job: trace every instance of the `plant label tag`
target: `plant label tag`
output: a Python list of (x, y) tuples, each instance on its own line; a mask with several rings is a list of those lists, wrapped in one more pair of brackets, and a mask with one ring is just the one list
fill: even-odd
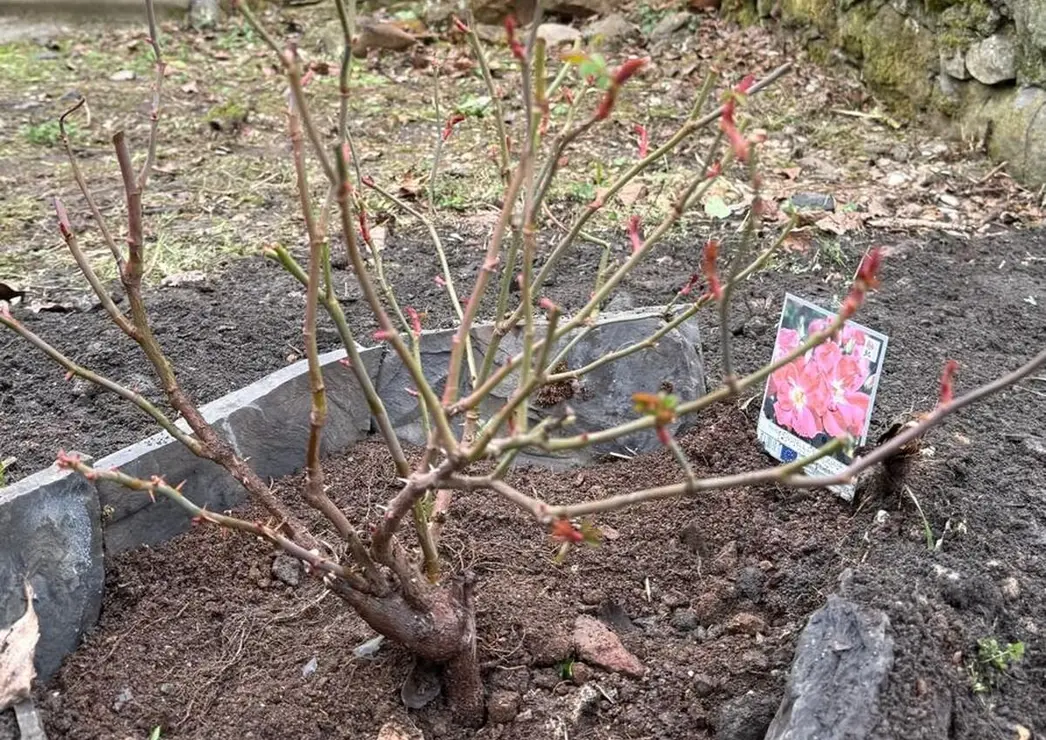
[[(888, 341), (886, 336), (848, 320), (837, 335), (778, 369), (767, 379), (757, 427), (757, 434), (766, 451), (777, 460), (787, 463), (810, 456), (834, 438), (848, 436), (850, 441), (843, 449), (806, 465), (803, 471), (812, 476), (828, 476), (840, 473), (854, 460), (854, 451), (865, 443)], [(813, 334), (825, 329), (837, 316), (792, 294), (786, 294), (777, 332), (773, 355), (774, 362), (794, 351)], [(833, 492), (849, 501), (854, 495), (853, 484), (830, 486)]]

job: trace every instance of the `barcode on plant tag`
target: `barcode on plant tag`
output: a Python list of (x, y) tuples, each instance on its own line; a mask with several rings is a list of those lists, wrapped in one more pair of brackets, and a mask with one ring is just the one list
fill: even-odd
[(780, 441), (769, 435), (764, 433), (760, 433), (759, 436), (764, 446), (764, 448), (773, 458), (780, 459), (783, 447)]

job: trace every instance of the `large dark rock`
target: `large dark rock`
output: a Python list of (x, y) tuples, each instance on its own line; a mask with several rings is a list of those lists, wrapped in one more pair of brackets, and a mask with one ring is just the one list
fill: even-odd
[(35, 662), (39, 681), (46, 681), (57, 671), (64, 656), (76, 648), (83, 632), (96, 622), (100, 610), (104, 580), (101, 530), (97, 495), (92, 485), (80, 476), (59, 470), (54, 466), (0, 490), (0, 629), (8, 627), (25, 614), (26, 607), (22, 585), (24, 577), (29, 579), (36, 594), (35, 607), (39, 618), (41, 634), (36, 649)]
[(812, 615), (801, 636), (793, 663), (785, 697), (766, 735), (766, 740), (860, 740), (867, 737), (876, 720), (878, 696), (893, 664), (892, 641), (887, 634), (889, 621), (885, 614), (832, 595), (826, 605)]

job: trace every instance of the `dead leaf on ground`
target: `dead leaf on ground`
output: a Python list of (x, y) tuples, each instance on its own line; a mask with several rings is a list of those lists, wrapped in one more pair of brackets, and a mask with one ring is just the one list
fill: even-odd
[(816, 226), (821, 230), (841, 236), (849, 232), (859, 230), (863, 228), (867, 214), (861, 213), (854, 211), (848, 212), (838, 211), (827, 215), (816, 222)]
[(31, 684), (35, 676), (34, 659), (35, 649), (39, 636), (39, 622), (33, 604), (34, 591), (28, 581), (24, 581), (24, 587), (27, 605), (24, 615), (8, 628), (0, 632), (0, 711), (4, 711), (9, 707), (29, 697)]
[(627, 207), (631, 207), (645, 196), (647, 192), (647, 188), (645, 184), (635, 181), (628, 183), (618, 191), (617, 196), (623, 205)]
[(790, 167), (788, 168), (776, 168), (773, 173), (783, 176), (789, 180), (796, 180), (802, 172), (802, 167)]
[(812, 244), (812, 234), (807, 231), (792, 230), (782, 241), (781, 247), (784, 252), (800, 253), (801, 254), (806, 253)]

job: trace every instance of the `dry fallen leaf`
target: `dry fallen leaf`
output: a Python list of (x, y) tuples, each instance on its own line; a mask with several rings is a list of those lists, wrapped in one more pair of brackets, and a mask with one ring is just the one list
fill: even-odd
[(617, 194), (618, 198), (625, 207), (630, 207), (646, 196), (647, 188), (642, 182), (632, 181), (621, 188)]
[(35, 649), (39, 636), (39, 622), (33, 606), (33, 590), (29, 582), (25, 581), (24, 586), (27, 603), (25, 614), (9, 627), (0, 632), (0, 711), (4, 711), (9, 707), (29, 697), (31, 684), (35, 677), (34, 658)]
[(816, 222), (816, 226), (823, 231), (829, 232), (838, 235), (842, 235), (852, 231), (862, 229), (867, 215), (854, 211), (849, 212), (837, 211), (837, 212), (829, 214)]

